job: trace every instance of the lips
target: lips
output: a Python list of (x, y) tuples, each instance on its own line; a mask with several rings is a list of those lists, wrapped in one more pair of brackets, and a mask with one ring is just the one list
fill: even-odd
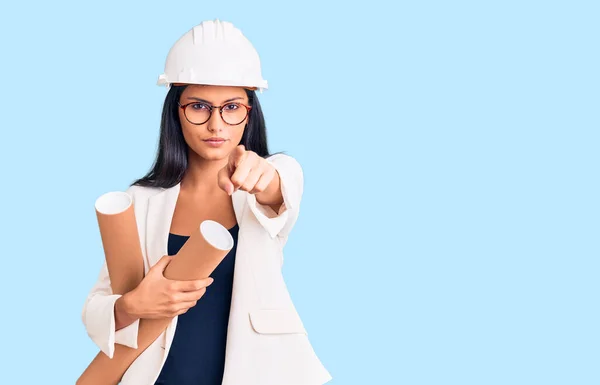
[(205, 145), (215, 148), (223, 146), (224, 144), (227, 140), (223, 138), (219, 137), (213, 137), (211, 138), (206, 139), (202, 140), (207, 144)]

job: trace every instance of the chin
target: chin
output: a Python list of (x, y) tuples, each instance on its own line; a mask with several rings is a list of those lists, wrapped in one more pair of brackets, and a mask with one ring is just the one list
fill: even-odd
[(200, 151), (195, 151), (201, 158), (205, 160), (216, 161), (228, 158), (230, 151), (230, 149), (220, 148), (214, 148), (212, 149), (203, 149)]
[(213, 153), (212, 155), (208, 155), (203, 157), (205, 160), (212, 161), (218, 161), (223, 160), (228, 158), (228, 156), (227, 155), (223, 155), (215, 156)]

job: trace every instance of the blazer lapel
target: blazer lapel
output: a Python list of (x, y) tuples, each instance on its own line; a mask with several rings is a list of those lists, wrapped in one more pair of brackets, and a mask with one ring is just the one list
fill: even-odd
[(251, 275), (247, 270), (248, 266), (246, 251), (248, 247), (244, 240), (244, 236), (246, 229), (243, 223), (247, 193), (239, 189), (231, 195), (237, 222), (239, 227), (234, 268), (232, 292), (229, 318), (227, 330), (224, 371), (222, 385), (232, 385), (239, 384), (240, 370), (244, 371), (244, 366), (243, 362), (246, 343), (243, 324), (248, 321), (247, 316), (244, 310), (244, 293), (247, 293), (247, 281)]
[(168, 254), (168, 235), (170, 230), (172, 219), (180, 188), (180, 183), (170, 188), (164, 190), (150, 197), (148, 203), (148, 209), (146, 223), (146, 244), (149, 267), (153, 266), (164, 255)]
[(247, 193), (241, 190), (238, 190), (233, 193), (232, 197), (232, 201), (235, 213), (237, 223), (241, 226), (243, 214), (243, 211), (244, 205), (246, 201)]

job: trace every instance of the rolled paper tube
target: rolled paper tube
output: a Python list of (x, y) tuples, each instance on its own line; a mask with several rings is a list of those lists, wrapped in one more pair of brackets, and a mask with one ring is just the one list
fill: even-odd
[[(233, 238), (227, 229), (217, 222), (208, 220), (202, 222), (198, 229), (192, 234), (166, 268), (164, 274), (166, 278), (176, 280), (191, 280), (207, 278), (214, 271), (234, 245)], [(77, 385), (117, 385), (126, 371), (139, 355), (158, 338), (171, 322), (173, 318), (164, 318), (160, 319), (141, 319), (138, 332), (138, 349), (133, 349), (116, 343), (113, 359), (102, 353), (98, 354), (77, 381)]]
[(144, 274), (144, 262), (134, 210), (133, 200), (131, 196), (125, 192), (108, 192), (99, 197), (95, 203), (95, 208), (103, 246), (113, 294), (124, 294), (136, 288), (143, 278)]

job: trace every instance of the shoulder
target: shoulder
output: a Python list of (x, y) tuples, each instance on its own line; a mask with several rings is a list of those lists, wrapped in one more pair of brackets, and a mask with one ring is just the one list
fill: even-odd
[(132, 185), (127, 188), (126, 192), (135, 200), (144, 200), (165, 190), (165, 188), (155, 187), (149, 187), (137, 185)]
[(302, 176), (303, 172), (302, 168), (299, 162), (293, 157), (289, 155), (282, 153), (276, 153), (266, 158), (267, 161), (280, 171), (284, 169), (289, 172), (301, 175)]
[(291, 162), (298, 163), (298, 161), (293, 157), (287, 154), (283, 153), (274, 153), (276, 154), (269, 155), (266, 159), (267, 161), (272, 162)]

